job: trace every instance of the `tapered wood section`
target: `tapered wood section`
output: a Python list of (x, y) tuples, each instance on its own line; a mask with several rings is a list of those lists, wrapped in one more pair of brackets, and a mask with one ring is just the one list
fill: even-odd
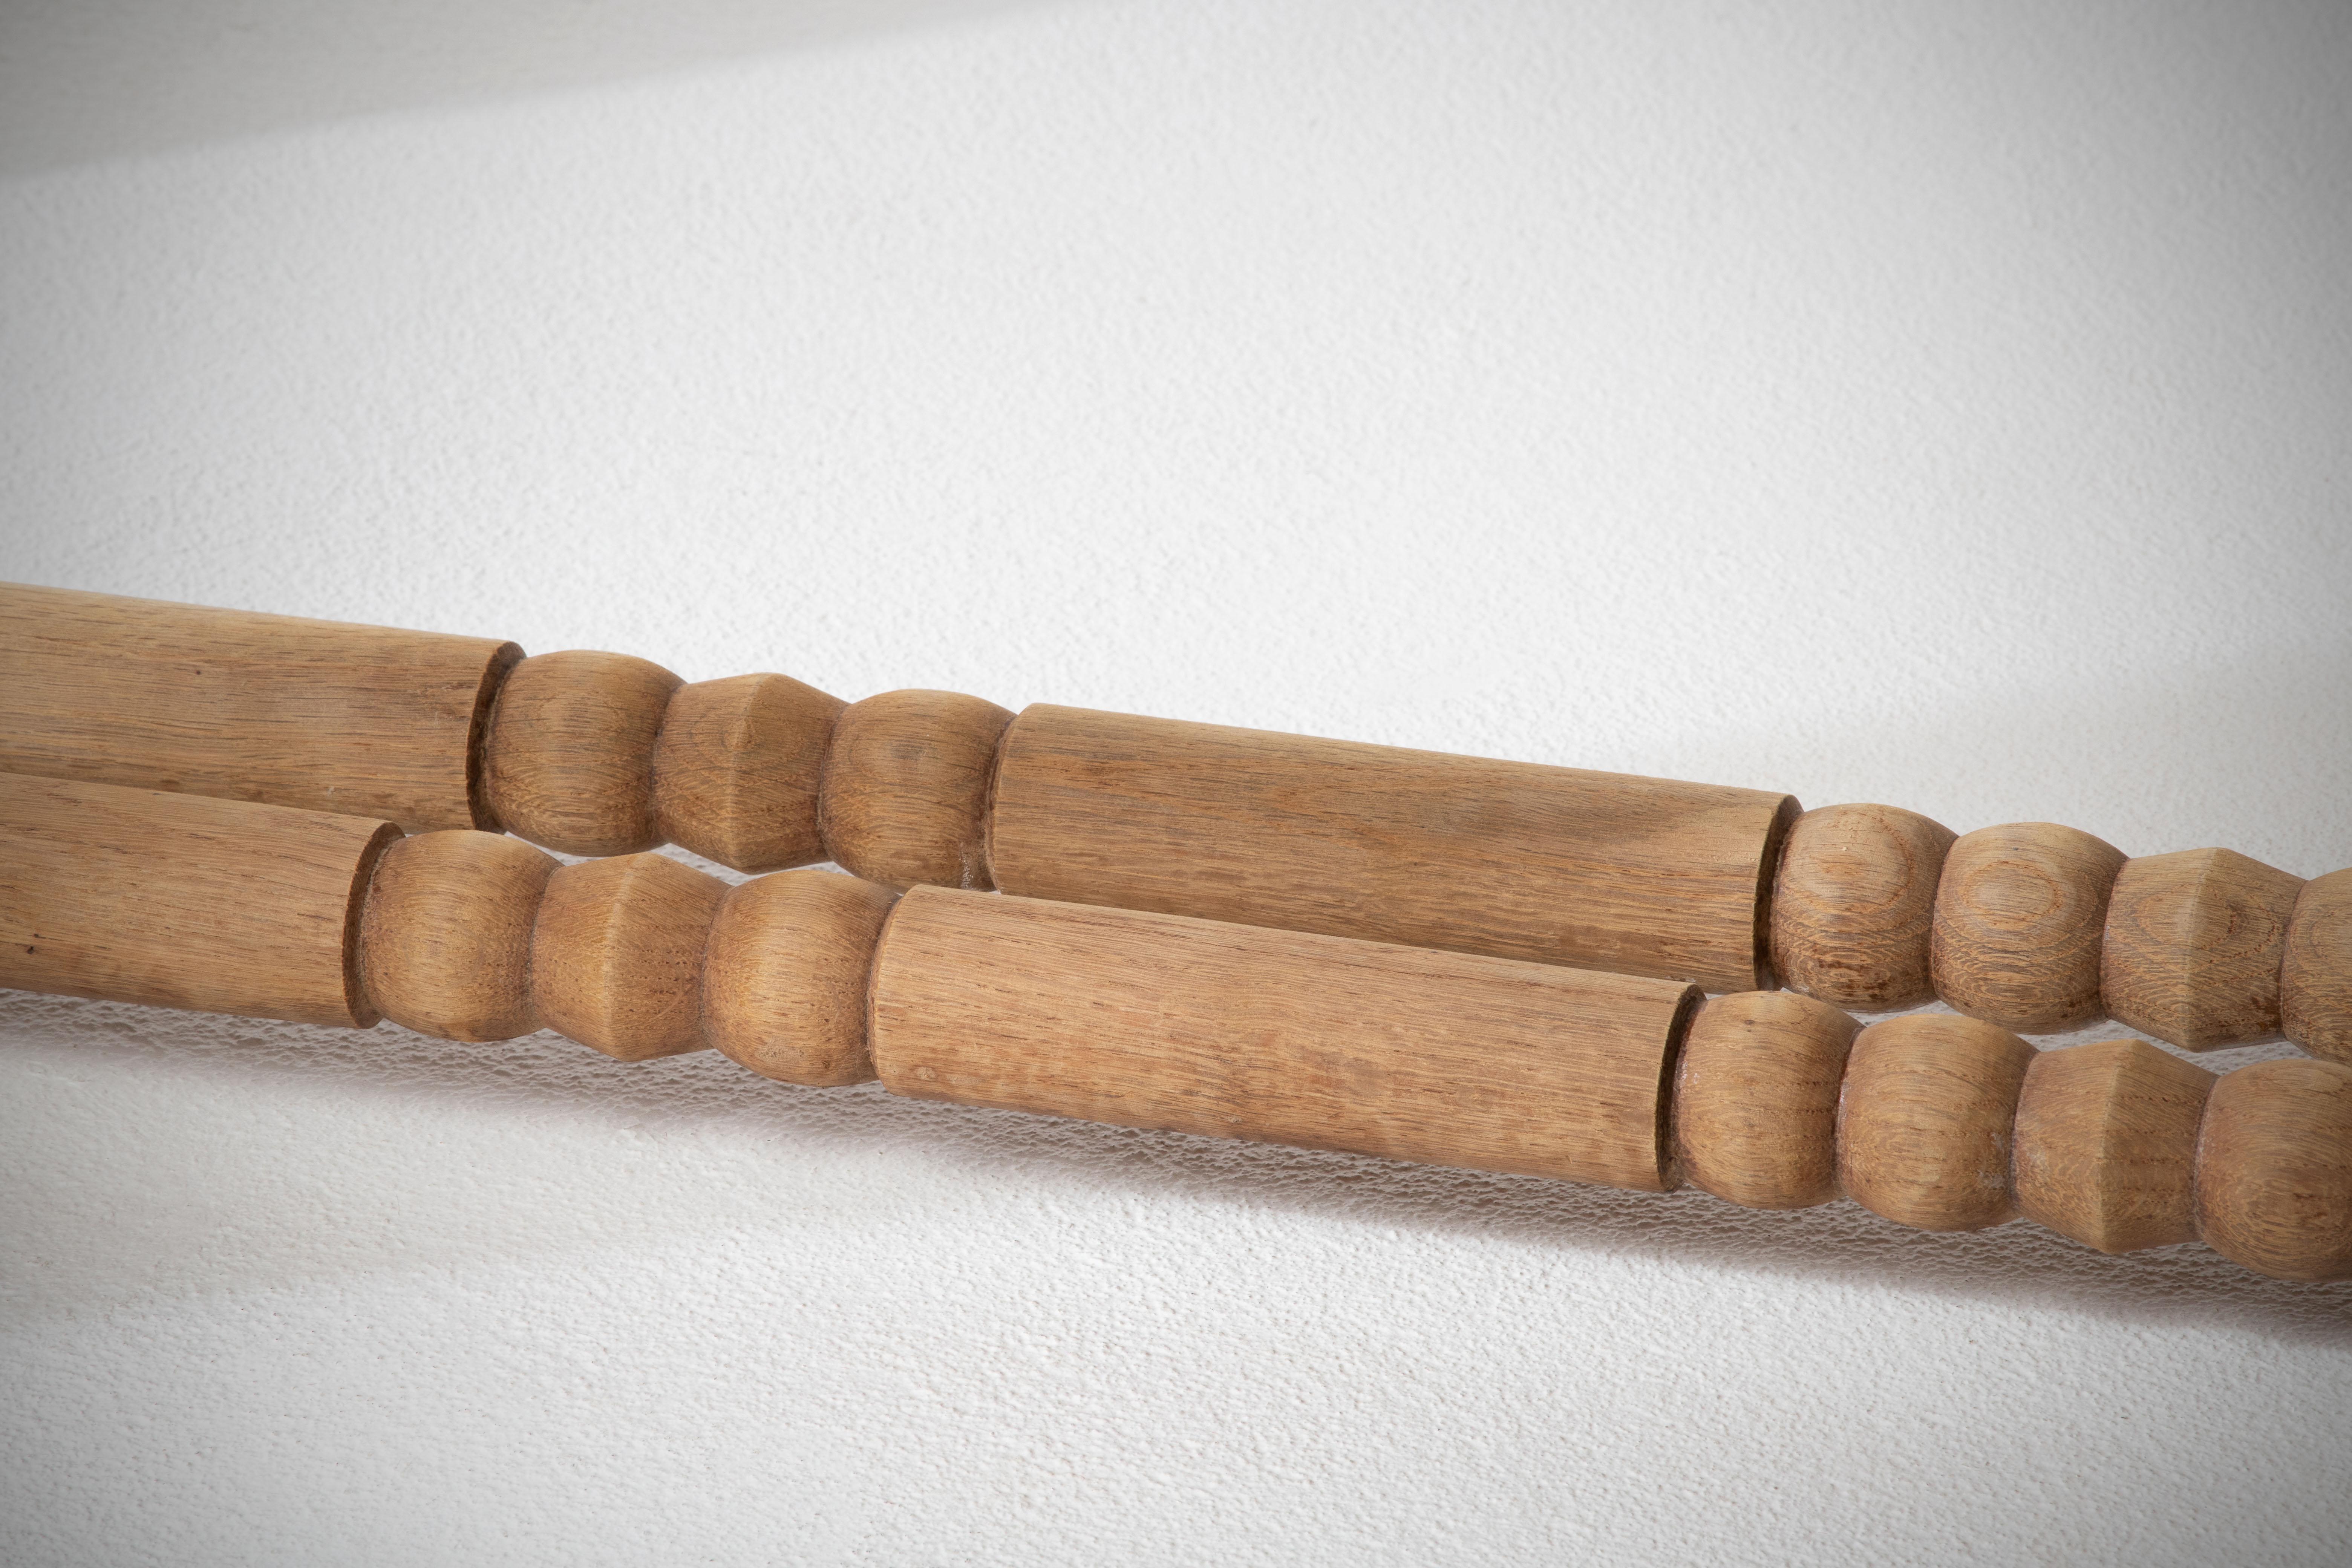
[(1664, 1139), (1665, 1076), (1696, 990), (1667, 983), (1137, 912), (917, 888), (901, 900), (884, 932), (873, 979), (871, 1046), (883, 1084), (900, 1094), (1149, 1127), (1654, 1190), (1671, 1184)]
[(1026, 709), (1003, 738), (989, 850), (997, 884), (1008, 892), (1682, 980), (1725, 992), (1768, 987), (1766, 886), (1796, 802), (1785, 795), (1039, 705)]
[(666, 708), (681, 679), (658, 665), (626, 655), (573, 649), (523, 659), (507, 678), (492, 712), (486, 740), (484, 771), (488, 806), (499, 825), (521, 837), (572, 856), (614, 856), (648, 849), (662, 842), (654, 795), (654, 761)]
[(2280, 1030), (2280, 977), (2291, 918), (2304, 882), (2294, 875), (2218, 847), (2126, 860), (2115, 884), (2104, 931), (2100, 985), (2106, 1014), (2123, 1023), (2186, 1049), (2198, 1050), (2271, 1037)]
[(2253, 1064), (2221, 1078), (2209, 1099), (2199, 1142), (2196, 1186), (2200, 1233), (2209, 1245), (2242, 1266), (2278, 1278), (2321, 1281), (2352, 1277), (2352, 1068), (2311, 1059), (2282, 1059)]
[(400, 832), (389, 823), (230, 800), (62, 780), (0, 774), (0, 986), (297, 1022), (367, 1027), (379, 1017), (365, 997), (356, 963), (361, 897), (378, 858)]
[(2121, 851), (2087, 833), (2053, 824), (2022, 822), (1979, 829), (1958, 838), (1947, 856), (1937, 891), (1931, 934), (1931, 964), (1937, 993), (1957, 1010), (2008, 1029), (2027, 1032), (2059, 1031), (2102, 1017), (2101, 945), (2112, 890), (2126, 859)]
[(833, 858), (853, 874), (894, 888), (923, 883), (977, 889), (992, 888), (986, 842), (991, 785), (1001, 739), (1014, 716), (978, 697), (934, 690), (904, 690), (880, 694), (848, 706), (838, 717), (823, 779), (820, 809), (824, 842)]
[(1673, 1108), (1675, 1149), (1683, 1177), (1714, 1195), (1748, 1207), (1788, 1210), (1823, 1203), (1837, 1195), (1836, 1122), (1842, 1077), (1859, 1023), (1828, 1005), (1790, 993), (1750, 992), (1709, 1000), (1690, 1026), (1676, 1071)]
[(501, 678), (522, 655), (511, 643), (0, 584), (0, 771), (250, 801), (390, 820), (412, 830), (483, 826), (488, 820), (473, 784), (484, 719)]
[(781, 1081), (820, 1087), (866, 1082), (875, 1077), (866, 1036), (867, 989), (877, 942), (896, 898), (879, 885), (824, 871), (808, 870), (760, 878), (729, 891), (710, 931), (702, 980), (703, 1031), (719, 1050), (750, 1070)]
[(700, 1022), (701, 973), (708, 934), (727, 889), (724, 882), (660, 855), (646, 853), (561, 867), (549, 879), (533, 932), (530, 974), (532, 1006), (545, 1026), (618, 1059), (632, 1061), (701, 1049), (709, 1044)]
[(1782, 985), (1837, 1006), (1879, 1010), (1906, 1007), (1934, 997), (1929, 941), (1936, 892), (1944, 862), (1956, 837), (1949, 828), (1916, 814), (1884, 805), (1834, 805), (1804, 813), (1790, 829), (1773, 889), (1770, 921), (1772, 964)]
[(1848, 1194), (1872, 1211), (1904, 1224), (1929, 1230), (1973, 1230), (1999, 1224), (2016, 1215), (2011, 1175), (2013, 1121), (2025, 1074), (2036, 1053), (2032, 1046), (2000, 1028), (1972, 1018), (1915, 1014), (1864, 1028), (1849, 1055), (1838, 1122), (1841, 1183)]
[(2352, 869), (2344, 869), (2312, 879), (2303, 888), (2293, 913), (2281, 973), (2282, 1029), (2288, 1038), (2315, 1055), (2352, 1067)]
[(782, 675), (755, 674), (684, 686), (668, 699), (652, 761), (657, 829), (664, 838), (739, 871), (759, 872), (807, 864), (826, 858), (818, 820), (819, 786), (835, 721), (846, 703)]
[(531, 942), (540, 903), (557, 861), (516, 838), (471, 830), (448, 830), (409, 837), (391, 846), (379, 862), (368, 891), (361, 930), (361, 964), (369, 996), (387, 1018), (408, 1028), (444, 1038), (480, 1042), (509, 1039), (539, 1028), (529, 985)]
[(2197, 1234), (2192, 1186), (2198, 1130), (2215, 1076), (2139, 1040), (2116, 1040), (2037, 1053), (2026, 1073), (2015, 1124), (2013, 1174), (2019, 1208), (2025, 1216), (2103, 1252), (2116, 1253), (2192, 1240)]

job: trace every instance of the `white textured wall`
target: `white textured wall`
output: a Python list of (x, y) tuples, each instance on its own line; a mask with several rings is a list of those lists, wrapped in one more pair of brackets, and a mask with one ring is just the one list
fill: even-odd
[[(2352, 7), (1119, 4), (112, 4), (0, 14), (0, 577), (645, 653), (693, 679), (780, 668), (847, 696), (916, 684), (1729, 782), (1911, 805), (1961, 829), (2022, 817), (2072, 822), (2137, 853), (2225, 843), (2307, 876), (2352, 862)], [(709, 1056), (625, 1068), (550, 1037), (491, 1047), (0, 995), (0, 1559), (11, 1563), (2352, 1562), (2352, 1289), (2263, 1283), (2193, 1247), (2108, 1260), (2021, 1224), (1969, 1238), (1905, 1233), (1845, 1205), (1790, 1215), (1150, 1135), (764, 1084)]]

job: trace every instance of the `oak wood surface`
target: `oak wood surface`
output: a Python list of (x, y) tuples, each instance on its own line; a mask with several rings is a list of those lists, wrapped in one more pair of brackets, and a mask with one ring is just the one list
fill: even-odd
[(2016, 1115), (2012, 1166), (2018, 1206), (2024, 1216), (2104, 1252), (2118, 1253), (2194, 1239), (2197, 1234), (2192, 1186), (2199, 1127), (2215, 1076), (2142, 1041), (2121, 1039), (2039, 1052), (2027, 1069)]
[(2291, 918), (2303, 880), (2231, 850), (2215, 848), (2128, 859), (2115, 882), (2104, 930), (2101, 962), (2101, 994), (2108, 1016), (2173, 1045), (2195, 1051), (2271, 1037), (2278, 1033), (2280, 974)]
[(532, 933), (530, 980), (532, 1007), (545, 1026), (618, 1059), (632, 1061), (701, 1049), (709, 1045), (700, 1024), (701, 976), (707, 937), (727, 888), (720, 880), (658, 854), (643, 853), (560, 867), (549, 879)]
[(866, 994), (876, 946), (896, 897), (877, 884), (825, 871), (803, 870), (755, 879), (728, 891), (710, 930), (702, 978), (703, 1031), (719, 1050), (750, 1070), (777, 1080), (820, 1087), (866, 1082), (876, 1077), (866, 1039)]
[(683, 682), (664, 668), (630, 655), (570, 649), (524, 659), (508, 675), (490, 714), (484, 753), (486, 803), (498, 826), (570, 856), (613, 856), (649, 849), (661, 842), (653, 787), (654, 759), (667, 702)]
[(988, 847), (997, 884), (1009, 892), (1686, 981), (1726, 992), (1769, 986), (1765, 890), (1796, 803), (1786, 795), (1039, 705), (1026, 709), (1003, 737)]
[(818, 820), (819, 785), (835, 721), (846, 703), (784, 675), (754, 674), (683, 686), (668, 698), (651, 763), (657, 831), (663, 838), (735, 869), (756, 874), (827, 858)]
[(357, 971), (357, 924), (367, 879), (399, 830), (386, 822), (252, 803), (75, 781), (0, 774), (0, 986), (297, 1022), (366, 1027), (377, 1021)]
[(1973, 1230), (1999, 1224), (2016, 1215), (2011, 1175), (2013, 1123), (2020, 1093), (2035, 1048), (2013, 1035), (1977, 1019), (1924, 1013), (1887, 1020), (1861, 1030), (1849, 1055), (1838, 1120), (1840, 1180), (1847, 1194), (1877, 1214), (1925, 1230)]
[(1956, 837), (1949, 828), (1915, 813), (1881, 805), (1855, 804), (1816, 809), (1801, 815), (1790, 831), (1773, 888), (1770, 916), (1772, 965), (1781, 984), (1836, 1006), (1879, 1010), (1904, 1008), (1934, 997), (1929, 948), (1936, 892), (1945, 859)]
[(529, 984), (532, 934), (541, 900), (557, 860), (514, 837), (468, 830), (446, 830), (409, 837), (391, 846), (378, 863), (366, 895), (360, 936), (360, 963), (369, 999), (392, 1022), (438, 1037), (480, 1042), (510, 1039), (539, 1028)]
[(1788, 1210), (1823, 1203), (1837, 1195), (1836, 1119), (1843, 1075), (1859, 1022), (1823, 1003), (1789, 992), (1751, 992), (1715, 998), (1705, 1005), (1690, 1026), (1676, 1068), (1672, 1111), (1676, 1155), (1683, 1178), (1714, 1195), (1748, 1207)]
[(1696, 990), (1672, 983), (1189, 919), (921, 887), (901, 899), (883, 933), (872, 980), (870, 1038), (875, 1068), (886, 1087), (903, 1095), (1657, 1191), (1672, 1183), (1664, 1141), (1665, 1079)]
[(2047, 823), (2017, 823), (1979, 829), (1959, 837), (1948, 851), (1937, 888), (1930, 940), (1931, 969), (1937, 994), (1959, 1011), (2013, 1031), (2052, 1033), (2102, 1017), (2100, 954), (2110, 894), (2126, 858), (2120, 850), (2080, 830)]
[(992, 783), (1000, 742), (1014, 715), (976, 696), (914, 689), (873, 696), (845, 708), (835, 721), (822, 784), (819, 818), (830, 857), (853, 874), (891, 887), (925, 883), (980, 890), (993, 887), (986, 846)]
[(500, 680), (522, 655), (509, 643), (0, 583), (0, 771), (251, 801), (390, 820), (411, 831), (484, 826), (490, 820), (474, 784), (484, 721)]
[(2352, 869), (2342, 869), (2312, 879), (2302, 889), (2291, 919), (2280, 976), (2282, 1028), (2286, 1037), (2311, 1053), (2352, 1067)]
[(2291, 1058), (2255, 1063), (2220, 1078), (2210, 1096), (2199, 1140), (2195, 1184), (2200, 1235), (2208, 1244), (2240, 1264), (2273, 1277), (2317, 1281), (2352, 1277), (2352, 1068), (2329, 1061)]

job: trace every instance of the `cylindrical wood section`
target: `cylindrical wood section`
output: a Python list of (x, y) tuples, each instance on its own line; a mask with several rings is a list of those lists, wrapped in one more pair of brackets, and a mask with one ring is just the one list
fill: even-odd
[(488, 825), (478, 779), (484, 723), (499, 680), (522, 655), (512, 643), (0, 584), (0, 771), (237, 799), (390, 820), (411, 831)]
[(1676, 984), (1139, 912), (919, 888), (901, 899), (883, 933), (871, 984), (870, 1050), (884, 1086), (901, 1094), (1111, 1122), (1654, 1190), (1672, 1184), (1665, 1139), (1665, 1093), (1676, 1044), (1700, 994)]
[(1789, 795), (1038, 705), (1025, 709), (1004, 735), (998, 763), (988, 853), (996, 885), (1008, 892), (1693, 982), (1717, 992), (1768, 988), (1768, 884), (1797, 804)]
[(366, 1027), (379, 1016), (364, 994), (357, 960), (358, 919), (366, 884), (383, 848), (401, 836), (391, 823), (251, 803), (72, 781), (0, 774), (0, 986), (299, 1022)]

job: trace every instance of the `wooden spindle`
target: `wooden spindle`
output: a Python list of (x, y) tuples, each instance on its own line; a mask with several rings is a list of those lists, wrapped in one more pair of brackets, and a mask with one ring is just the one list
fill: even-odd
[(1896, 1008), (1938, 994), (1960, 1012), (2022, 1032), (2070, 1029), (2105, 1015), (2192, 1050), (2284, 1035), (2312, 1052), (2352, 1064), (2352, 871), (2310, 882), (2221, 849), (2133, 858), (2090, 835), (2048, 824), (2009, 824), (1964, 835), (1889, 805), (1840, 805), (1801, 815), (1789, 796), (1033, 705), (1018, 716), (974, 696), (902, 690), (849, 704), (779, 675), (684, 684), (661, 667), (618, 654), (560, 653), (520, 661), (513, 646), (0, 585), (0, 763), (21, 770), (356, 812), (421, 828), (493, 824), (569, 854), (623, 854), (673, 841), (742, 870), (772, 869), (827, 858), (877, 883), (984, 889), (1659, 977), (1732, 992), (1780, 983), (1839, 1007)]
[(494, 826), (481, 790), (480, 755), (487, 717), (503, 679), (523, 655), (512, 642), (430, 634), (22, 585), (0, 584), (0, 771), (279, 805), (393, 821), (409, 831)]
[(396, 842), (390, 824), (58, 780), (0, 780), (0, 984), (367, 1027), (381, 1012), (445, 1037), (477, 1037), (545, 1023), (625, 1061), (717, 1045), (757, 1072), (805, 1084), (880, 1079), (896, 1093), (1659, 1191), (1686, 1178), (1731, 1201), (1780, 1209), (1848, 1194), (1888, 1218), (1930, 1229), (1978, 1229), (2021, 1212), (2111, 1252), (2200, 1237), (2246, 1267), (2290, 1279), (2352, 1277), (2352, 1068), (2313, 1060), (2263, 1062), (2217, 1079), (2137, 1041), (2044, 1053), (1978, 1019), (1916, 1014), (1864, 1028), (1827, 1005), (1784, 993), (1703, 999), (1687, 984), (1166, 915), (919, 887), (906, 896), (828, 872), (787, 872), (732, 889), (657, 854), (560, 867), (509, 838), (447, 831)]

